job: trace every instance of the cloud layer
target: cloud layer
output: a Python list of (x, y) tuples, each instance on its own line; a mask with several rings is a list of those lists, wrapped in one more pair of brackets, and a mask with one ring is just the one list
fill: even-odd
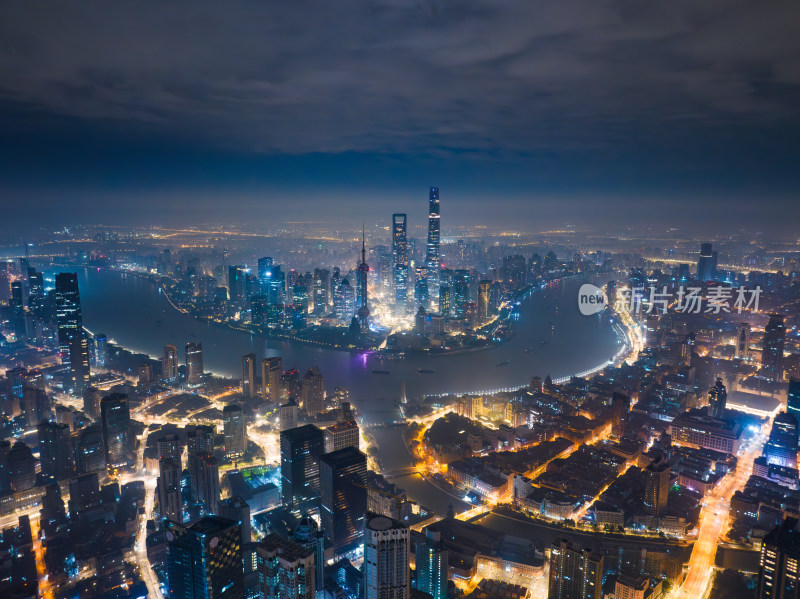
[(0, 4), (0, 101), (22, 108), (31, 118), (17, 128), (35, 127), (40, 115), (58, 115), (194, 138), (237, 151), (284, 154), (353, 152), (396, 153), (526, 153), (600, 150), (620, 144), (658, 147), (660, 135), (672, 138), (674, 144), (702, 143), (704, 138), (728, 139), (732, 130), (778, 131), (797, 125), (800, 114), (800, 4), (787, 0), (766, 4), (736, 0), (725, 2), (615, 0), (419, 0), (345, 0), (333, 2), (206, 1), (136, 2), (41, 2), (36, 0)]

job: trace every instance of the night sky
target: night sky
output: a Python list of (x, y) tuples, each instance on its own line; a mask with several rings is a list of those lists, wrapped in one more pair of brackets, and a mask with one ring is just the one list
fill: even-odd
[(302, 218), (339, 221), (383, 218), (402, 209), (423, 223), (428, 185), (441, 186), (443, 225), (485, 222), (535, 230), (566, 223), (610, 227), (651, 222), (718, 231), (797, 228), (800, 206), (800, 2), (785, 0), (770, 3), (632, 0), (523, 0), (271, 2), (78, 2), (0, 1), (0, 197), (4, 214), (0, 228), (92, 222), (131, 223), (269, 222)]

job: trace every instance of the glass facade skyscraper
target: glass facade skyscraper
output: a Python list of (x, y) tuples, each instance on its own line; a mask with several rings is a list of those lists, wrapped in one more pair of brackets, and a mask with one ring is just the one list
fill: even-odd
[(364, 525), (364, 519), (367, 508), (367, 492), (366, 488), (367, 464), (366, 456), (354, 447), (347, 447), (340, 450), (325, 454), (320, 459), (320, 479), (321, 515), (322, 527), (331, 540), (336, 554), (343, 554), (356, 548), (362, 542)]
[(243, 557), (241, 535), (241, 528), (238, 522), (212, 515), (204, 518), (188, 526), (173, 522), (167, 522), (167, 569), (170, 599), (240, 599), (243, 595)]
[(282, 496), (283, 503), (288, 509), (300, 512), (304, 510), (316, 511), (319, 504), (319, 460), (324, 451), (324, 436), (322, 430), (311, 424), (282, 431), (280, 435)]
[(408, 286), (409, 252), (407, 234), (407, 219), (406, 214), (399, 213), (395, 213), (392, 218), (393, 222), (392, 229), (392, 253), (394, 265), (395, 299), (396, 310), (400, 313), (405, 313), (407, 308)]
[(440, 216), (439, 193), (438, 187), (431, 187), (429, 193), (429, 212), (428, 231), (426, 251), (426, 262), (428, 293), (428, 298), (432, 304), (438, 301), (439, 287), (440, 253)]
[(80, 396), (88, 386), (90, 372), (89, 361), (88, 340), (82, 324), (82, 317), (78, 281), (76, 273), (58, 273), (55, 279), (56, 317), (57, 321), (59, 350), (63, 364), (67, 367), (67, 373), (64, 380), (64, 387), (67, 392)]
[(120, 393), (113, 393), (101, 399), (101, 419), (106, 465), (109, 473), (113, 474), (121, 470), (125, 470), (131, 466), (132, 448), (130, 433), (130, 413), (127, 396)]

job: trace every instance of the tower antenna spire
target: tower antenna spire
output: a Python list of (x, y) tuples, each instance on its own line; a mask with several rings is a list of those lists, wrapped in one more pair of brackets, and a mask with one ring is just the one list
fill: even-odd
[(362, 263), (366, 263), (365, 256), (365, 225), (363, 220), (362, 223), (362, 248), (361, 252), (362, 258)]

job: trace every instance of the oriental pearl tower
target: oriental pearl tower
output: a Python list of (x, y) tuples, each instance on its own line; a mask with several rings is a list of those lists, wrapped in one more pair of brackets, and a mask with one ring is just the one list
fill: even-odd
[(370, 269), (366, 261), (365, 238), (363, 222), (362, 224), (362, 240), (361, 261), (357, 268), (358, 284), (358, 288), (360, 304), (357, 313), (357, 318), (360, 328), (361, 334), (369, 332), (369, 319), (370, 311), (368, 307), (368, 289), (367, 287), (368, 273)]

